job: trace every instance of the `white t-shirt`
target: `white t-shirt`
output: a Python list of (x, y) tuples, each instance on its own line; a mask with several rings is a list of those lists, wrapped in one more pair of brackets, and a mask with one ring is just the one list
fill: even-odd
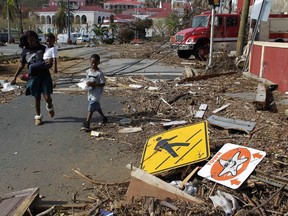
[(57, 58), (58, 56), (58, 51), (56, 47), (46, 47), (45, 52), (43, 56), (43, 59), (46, 60), (53, 58)]
[[(90, 81), (98, 84), (103, 83), (105, 84), (106, 82), (105, 76), (101, 70), (94, 71), (90, 69), (86, 70), (86, 79)], [(91, 101), (100, 101), (100, 99), (102, 95), (103, 89), (105, 87), (101, 86), (97, 86), (88, 91), (88, 100)]]

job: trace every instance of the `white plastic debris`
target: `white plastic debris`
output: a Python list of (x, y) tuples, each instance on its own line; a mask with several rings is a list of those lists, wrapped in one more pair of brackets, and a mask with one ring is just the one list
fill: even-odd
[(87, 85), (87, 81), (89, 81), (85, 79), (81, 79), (79, 83), (76, 84), (77, 86), (83, 90), (88, 91), (92, 89), (92, 87), (88, 86)]
[(3, 92), (15, 91), (16, 95), (18, 92), (18, 87), (15, 85), (11, 85), (11, 83), (9, 82), (7, 83), (3, 83), (3, 87), (2, 92)]
[(147, 90), (152, 91), (160, 90), (159, 89), (159, 87), (157, 87), (149, 86), (147, 89)]
[(222, 207), (223, 211), (225, 212), (226, 216), (232, 216), (234, 213), (239, 207), (238, 203), (235, 197), (234, 198), (231, 194), (217, 190), (217, 195), (208, 197), (212, 200), (212, 201), (215, 208), (218, 206)]
[(141, 85), (133, 84), (129, 84), (129, 87), (137, 89), (139, 89), (143, 87)]
[(196, 194), (197, 190), (197, 188), (192, 185), (192, 182), (188, 182), (184, 185), (184, 189), (181, 188), (182, 184), (182, 181), (171, 181), (173, 182), (169, 183), (177, 188), (182, 190), (188, 194), (193, 196), (194, 195)]

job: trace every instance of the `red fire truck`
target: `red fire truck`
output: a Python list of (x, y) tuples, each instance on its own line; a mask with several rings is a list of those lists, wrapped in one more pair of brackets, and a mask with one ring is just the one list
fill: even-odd
[[(173, 38), (173, 46), (177, 51), (177, 55), (181, 58), (188, 59), (192, 55), (194, 55), (196, 59), (205, 60), (209, 53), (211, 12), (205, 12), (192, 18), (192, 27), (177, 32)], [(213, 50), (227, 51), (236, 50), (236, 47), (240, 22), (240, 13), (234, 14), (215, 14), (213, 45)], [(268, 21), (260, 23), (259, 30), (256, 40), (279, 42), (288, 42), (288, 15), (282, 14), (270, 14)], [(241, 8), (238, 3), (238, 7), (237, 11), (241, 12)], [(250, 4), (254, 3), (251, 0)]]
[[(209, 52), (210, 36), (210, 32), (211, 12), (205, 12), (201, 14), (193, 17), (192, 22), (192, 27), (180, 31), (176, 33), (174, 37), (174, 41), (172, 46), (177, 49), (177, 53), (180, 58), (188, 59), (192, 55), (194, 55), (196, 59), (200, 59), (204, 60)], [(231, 50), (235, 50), (237, 41), (239, 25), (240, 25), (240, 14), (215, 14), (214, 28), (213, 49)]]

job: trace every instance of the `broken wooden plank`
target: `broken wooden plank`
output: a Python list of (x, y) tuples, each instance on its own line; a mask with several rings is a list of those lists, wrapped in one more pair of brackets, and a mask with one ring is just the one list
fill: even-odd
[(255, 122), (245, 121), (234, 119), (227, 118), (221, 117), (214, 115), (212, 115), (207, 119), (211, 125), (215, 125), (221, 127), (225, 129), (231, 129), (243, 131), (247, 133), (252, 132), (256, 124)]
[(27, 189), (20, 191), (12, 192), (7, 194), (1, 199), (0, 208), (1, 215), (10, 216), (20, 216), (24, 215), (27, 210), (35, 199), (39, 196), (39, 188), (29, 188), (31, 189)]
[(267, 105), (267, 89), (265, 84), (263, 83), (258, 83), (256, 95), (256, 100), (255, 98), (254, 104), (257, 110), (265, 110)]
[(123, 128), (119, 130), (118, 129), (118, 133), (134, 133), (143, 131), (144, 130), (140, 127), (129, 127), (127, 128)]
[(204, 201), (190, 195), (168, 183), (140, 169), (133, 167), (129, 164), (126, 167), (131, 170), (131, 175), (132, 179), (129, 185), (126, 195), (126, 201), (131, 202), (133, 198), (139, 198), (145, 196), (155, 197), (161, 200), (165, 200), (167, 198), (174, 199), (179, 199), (194, 203), (195, 204), (204, 204)]
[(188, 122), (184, 120), (180, 120), (178, 121), (174, 121), (162, 123), (163, 127), (168, 127), (173, 126), (186, 124)]
[(229, 103), (225, 105), (224, 105), (219, 108), (214, 110), (214, 111), (211, 112), (214, 114), (215, 114), (223, 110), (224, 109), (226, 109), (229, 105), (230, 107), (230, 103)]

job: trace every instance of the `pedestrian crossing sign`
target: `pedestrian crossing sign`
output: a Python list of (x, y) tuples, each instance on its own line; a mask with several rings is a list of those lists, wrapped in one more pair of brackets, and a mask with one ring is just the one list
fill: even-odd
[(208, 125), (207, 121), (203, 121), (198, 123), (174, 129), (160, 133), (148, 139), (144, 147), (141, 162), (140, 168), (149, 173), (155, 174), (184, 166), (202, 161), (210, 157), (210, 150), (208, 134)]

